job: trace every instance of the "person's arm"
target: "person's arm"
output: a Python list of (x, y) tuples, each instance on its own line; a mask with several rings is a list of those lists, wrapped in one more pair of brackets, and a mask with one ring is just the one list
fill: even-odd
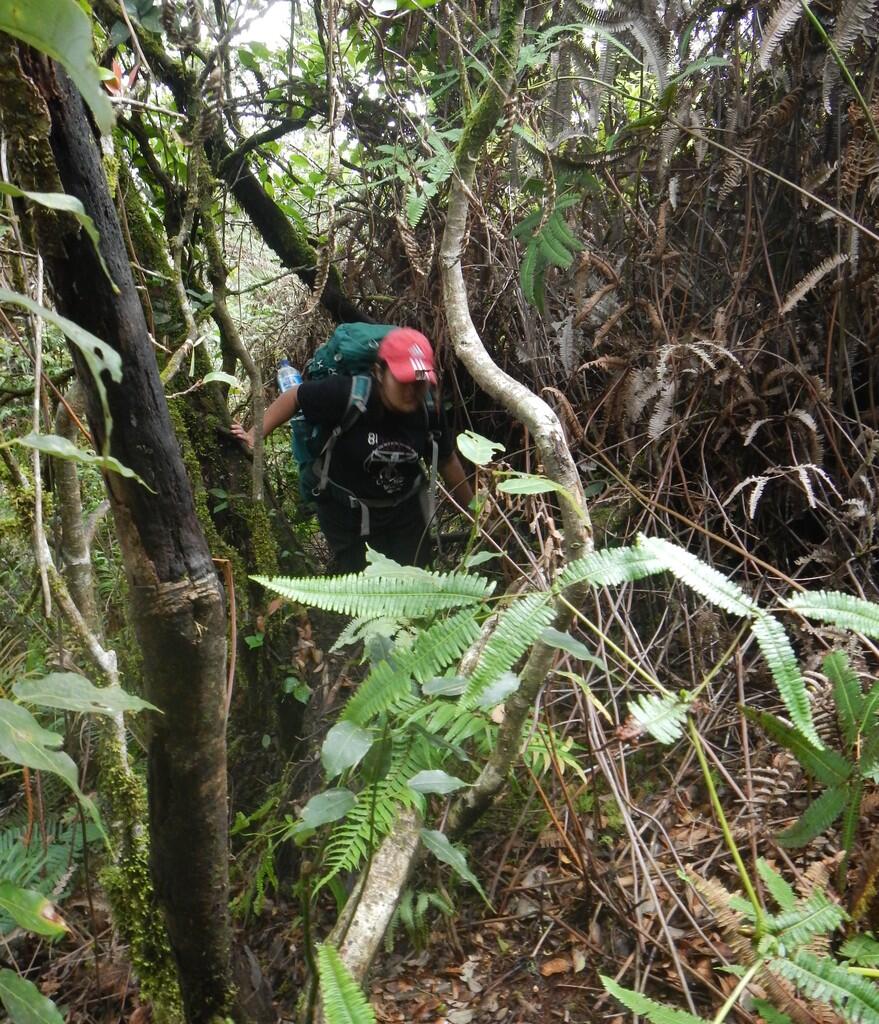
[(447, 458), (438, 465), (439, 474), (452, 497), (458, 504), (466, 508), (473, 498), (474, 494), (472, 487), (461, 462), (456, 453), (452, 452)]
[[(279, 426), (291, 419), (298, 410), (298, 385), (295, 385), (280, 395), (266, 410), (263, 417), (263, 437), (267, 437)], [(239, 423), (235, 422), (231, 428), (233, 434), (252, 448), (254, 441), (254, 429), (245, 430)]]

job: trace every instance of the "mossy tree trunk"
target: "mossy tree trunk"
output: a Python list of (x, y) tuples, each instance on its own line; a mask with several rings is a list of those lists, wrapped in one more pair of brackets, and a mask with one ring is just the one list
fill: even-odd
[[(104, 273), (87, 235), (64, 224), (37, 220), (37, 230), (58, 310), (105, 341), (122, 356), (122, 381), (105, 381), (112, 420), (110, 453), (137, 473), (148, 486), (117, 475), (107, 476), (108, 491), (129, 583), (133, 621), (142, 651), (146, 697), (163, 711), (152, 720), (148, 751), (152, 873), (177, 964), (187, 1019), (197, 1023), (223, 1018), (230, 1004), (230, 929), (227, 900), (227, 820), (224, 698), (226, 682), (226, 611), (224, 598), (199, 519), (163, 392), (154, 354), (92, 128), (78, 93), (58, 66), (23, 50), (24, 69), (40, 92), (50, 118), (49, 142), (63, 190), (80, 199), (101, 234), (101, 250), (116, 288)], [(105, 443), (105, 428), (97, 386), (77, 350), (73, 356), (85, 394), (89, 422), (97, 449)]]

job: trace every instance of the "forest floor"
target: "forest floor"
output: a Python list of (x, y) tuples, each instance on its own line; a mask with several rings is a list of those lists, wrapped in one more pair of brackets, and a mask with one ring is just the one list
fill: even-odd
[[(622, 808), (595, 765), (596, 750), (568, 708), (546, 708), (556, 723), (566, 715), (570, 734), (585, 753), (581, 772), (550, 763), (539, 776), (522, 768), (505, 796), (466, 838), (467, 861), (485, 889), (487, 900), (432, 858), (419, 865), (416, 884), (367, 985), (378, 1022), (442, 1024), (537, 1024), (546, 1020), (580, 1024), (629, 1019), (602, 984), (601, 974), (629, 987), (642, 986), (669, 1005), (711, 1018), (736, 986), (737, 956), (722, 903), (741, 888), (691, 748), (614, 741), (606, 746), (626, 793)], [(832, 834), (793, 856), (772, 838), (808, 804), (809, 793), (794, 759), (754, 737), (749, 747), (739, 711), (727, 702), (724, 713), (706, 722), (703, 733), (717, 772), (718, 789), (736, 841), (755, 878), (758, 858), (764, 858), (804, 893), (820, 884), (832, 892), (831, 874), (838, 859)], [(137, 986), (124, 949), (115, 941), (99, 886), (92, 880), (63, 902), (73, 932), (55, 947), (33, 949), (32, 969), (43, 991), (63, 1006), (68, 1024), (149, 1023), (149, 1009), (139, 1005)], [(232, 896), (251, 891), (250, 910), (236, 919), (238, 946), (271, 987), (279, 1022), (292, 1022), (307, 975), (301, 903), (294, 890), (299, 854), (279, 853), (277, 885), (268, 880), (255, 911), (252, 900), (258, 856), (238, 836)], [(334, 720), (334, 713), (357, 682), (357, 659), (324, 653), (329, 625), (301, 620), (289, 669), (312, 686), (308, 729), (319, 737)], [(267, 750), (263, 770), (246, 754), (248, 778), (235, 795), (250, 813), (276, 781)], [(293, 790), (297, 808), (323, 785), (316, 757), (301, 767)], [(337, 906), (328, 892), (319, 901), (312, 926), (318, 939), (332, 928)], [(731, 1020), (754, 1020), (745, 1010), (734, 1009)]]

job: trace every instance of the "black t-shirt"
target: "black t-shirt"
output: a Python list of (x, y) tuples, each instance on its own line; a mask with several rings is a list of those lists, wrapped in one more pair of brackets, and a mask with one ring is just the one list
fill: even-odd
[[(385, 407), (380, 398), (377, 384), (373, 383), (365, 411), (350, 429), (338, 437), (331, 456), (329, 477), (337, 485), (366, 500), (393, 500), (408, 493), (421, 473), (420, 460), (430, 461), (432, 454), (430, 431), (435, 424), (439, 431), (438, 446), (439, 461), (443, 462), (453, 451), (451, 435), (441, 411), (429, 416), (425, 405), (412, 414), (394, 413)], [(336, 375), (318, 380), (306, 380), (300, 385), (297, 398), (300, 409), (307, 420), (332, 428), (342, 421), (347, 410), (351, 388), (351, 376)]]

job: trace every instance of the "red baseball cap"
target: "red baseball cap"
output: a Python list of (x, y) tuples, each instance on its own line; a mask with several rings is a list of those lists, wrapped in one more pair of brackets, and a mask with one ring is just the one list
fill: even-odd
[(428, 339), (419, 331), (406, 327), (396, 328), (388, 333), (380, 343), (377, 353), (378, 358), (386, 363), (391, 374), (401, 383), (409, 383), (419, 381), (427, 381), (432, 384), (436, 384), (433, 349)]

